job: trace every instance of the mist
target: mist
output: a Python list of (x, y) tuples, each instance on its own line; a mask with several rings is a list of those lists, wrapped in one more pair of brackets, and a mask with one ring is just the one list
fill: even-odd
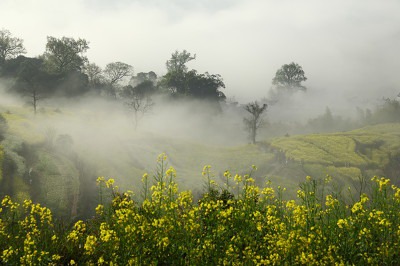
[[(207, 71), (221, 74), (227, 86), (227, 97), (235, 96), (242, 104), (267, 96), (272, 79), (277, 69), (284, 64), (294, 61), (302, 65), (308, 78), (305, 85), (326, 99), (332, 97), (346, 100), (360, 96), (371, 96), (372, 100), (397, 93), (400, 82), (397, 71), (400, 67), (400, 60), (395, 60), (400, 43), (399, 18), (397, 12), (400, 8), (398, 1), (393, 0), (382, 3), (374, 1), (321, 1), (309, 0), (300, 2), (294, 1), (221, 1), (212, 4), (208, 1), (169, 1), (167, 5), (161, 1), (99, 1), (77, 0), (61, 3), (45, 0), (27, 3), (22, 10), (18, 1), (5, 0), (0, 2), (0, 14), (3, 26), (24, 40), (30, 56), (40, 55), (45, 47), (46, 36), (64, 36), (83, 37), (90, 41), (89, 59), (103, 67), (111, 61), (124, 61), (134, 66), (136, 72), (152, 70), (161, 75), (165, 74), (164, 64), (172, 51), (186, 49), (199, 57), (190, 66), (202, 72)], [(15, 21), (15, 17), (24, 18)]]

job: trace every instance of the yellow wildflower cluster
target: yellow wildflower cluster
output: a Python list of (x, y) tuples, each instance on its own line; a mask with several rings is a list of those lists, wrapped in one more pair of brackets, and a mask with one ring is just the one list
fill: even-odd
[[(164, 162), (166, 155), (159, 157), (159, 167), (153, 181), (146, 174), (143, 178), (143, 184), (149, 184), (148, 195), (141, 202), (134, 200), (131, 193), (120, 193), (114, 185), (114, 181), (98, 178), (100, 188), (110, 190), (114, 198), (97, 206), (95, 218), (85, 221), (76, 221), (70, 229), (59, 230), (48, 209), (26, 200), (21, 206), (5, 196), (1, 202), (0, 215), (0, 264), (59, 265), (155, 265), (159, 264), (174, 265), (350, 265), (400, 265), (398, 250), (400, 244), (400, 213), (399, 188), (389, 185), (388, 179), (373, 179), (373, 189), (367, 194), (361, 194), (356, 202), (341, 198), (334, 194), (324, 195), (319, 189), (317, 180), (308, 177), (300, 187), (297, 199), (283, 200), (280, 194), (270, 184), (262, 188), (255, 185), (255, 180), (249, 175), (233, 175), (226, 171), (223, 178), (232, 180), (231, 185), (213, 185), (195, 202), (190, 191), (180, 192), (175, 181), (176, 171)], [(204, 177), (212, 177), (211, 168), (207, 165), (203, 170)]]

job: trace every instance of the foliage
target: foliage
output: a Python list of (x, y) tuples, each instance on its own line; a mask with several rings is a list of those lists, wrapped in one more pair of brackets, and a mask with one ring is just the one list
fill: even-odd
[(10, 32), (11, 31), (5, 30), (7, 29), (3, 29), (1, 30), (0, 31), (0, 64), (4, 63), (4, 61), (17, 57), (19, 55), (27, 53), (23, 45), (23, 40), (12, 36)]
[(185, 50), (181, 51), (183, 52), (176, 51), (171, 55), (171, 59), (169, 59), (166, 63), (167, 70), (168, 72), (179, 73), (186, 73), (188, 69), (186, 65), (186, 64), (192, 60), (196, 59), (195, 53), (192, 57), (191, 53), (190, 53)]
[(400, 122), (400, 102), (396, 99), (392, 99), (386, 98), (388, 99), (384, 99), (384, 101), (382, 105), (378, 107), (376, 111), (367, 119), (367, 123), (373, 124), (384, 123), (391, 123)]
[(157, 75), (155, 72), (151, 71), (149, 72), (139, 72), (136, 76), (132, 76), (130, 83), (132, 86), (136, 86), (143, 83), (148, 82), (146, 83), (150, 82), (154, 85), (152, 86), (156, 85), (157, 79)]
[(1, 142), (4, 138), (4, 135), (7, 131), (8, 130), (8, 126), (7, 121), (1, 113), (0, 115), (0, 140)]
[(80, 39), (75, 40), (74, 38), (64, 37), (60, 39), (50, 36), (47, 37), (46, 51), (44, 55), (49, 72), (60, 73), (64, 73), (72, 71), (80, 71), (87, 59), (83, 54), (89, 49), (88, 42), (84, 39)]
[(223, 92), (220, 91), (220, 88), (226, 88), (222, 78), (219, 74), (210, 74), (207, 72), (203, 74), (197, 74), (197, 70), (191, 70), (185, 76), (187, 84), (188, 95), (194, 98), (200, 99), (204, 99), (212, 101), (216, 101), (223, 100), (226, 98)]
[(121, 62), (114, 62), (106, 65), (106, 68), (104, 69), (104, 73), (110, 84), (114, 85), (115, 84), (116, 84), (124, 78), (133, 74), (133, 67), (128, 64)]
[(188, 67), (186, 65), (189, 61), (194, 60), (197, 56), (193, 56), (185, 50), (182, 52), (176, 52), (172, 54), (171, 59), (166, 62), (167, 69), (168, 71), (161, 82), (162, 86), (167, 88), (173, 96), (186, 96), (198, 99), (209, 100), (214, 101), (225, 100), (226, 96), (220, 90), (220, 88), (226, 88), (222, 78), (219, 74), (210, 74), (207, 72), (203, 74), (198, 74), (196, 70), (192, 70), (188, 71)]
[(101, 196), (111, 195), (110, 202), (102, 201), (96, 209), (96, 217), (86, 221), (79, 220), (70, 228), (65, 228), (55, 221), (49, 209), (26, 199), (21, 205), (7, 196), (1, 201), (0, 214), (0, 263), (5, 264), (56, 264), (73, 265), (78, 264), (163, 265), (254, 265), (330, 265), (334, 264), (381, 265), (396, 265), (400, 263), (398, 248), (400, 241), (400, 188), (390, 184), (390, 179), (374, 177), (371, 181), (368, 192), (363, 191), (350, 202), (346, 202), (334, 191), (326, 191), (328, 179), (318, 181), (307, 176), (297, 193), (297, 200), (282, 200), (283, 188), (275, 190), (267, 185), (264, 189), (256, 186), (251, 175), (256, 169), (254, 165), (248, 175), (231, 175), (229, 171), (224, 172), (225, 184), (219, 187), (213, 180), (211, 166), (204, 166), (203, 173), (206, 183), (206, 192), (198, 203), (194, 202), (190, 191), (179, 192), (176, 180), (176, 170), (166, 164), (166, 157), (163, 153), (158, 160), (158, 167), (152, 181), (146, 173), (142, 177), (143, 186), (142, 201), (133, 200), (133, 195), (129, 192), (121, 193), (112, 179), (97, 178)]
[(86, 63), (83, 68), (83, 72), (87, 75), (88, 79), (88, 83), (90, 87), (94, 88), (102, 83), (102, 82), (104, 78), (102, 74), (103, 71), (102, 70), (99, 66), (94, 63)]
[(115, 98), (117, 98), (118, 92), (118, 83), (120, 82), (126, 77), (133, 75), (133, 68), (131, 65), (121, 62), (114, 62), (106, 65), (106, 67), (103, 72), (107, 81), (109, 86), (108, 88), (108, 92), (109, 96), (111, 96)]
[(275, 77), (273, 79), (272, 83), (281, 89), (285, 89), (289, 91), (302, 90), (306, 90), (306, 87), (302, 86), (301, 83), (302, 81), (306, 81), (307, 79), (304, 72), (302, 68), (299, 64), (293, 62), (289, 64), (284, 64), (281, 68), (277, 70)]

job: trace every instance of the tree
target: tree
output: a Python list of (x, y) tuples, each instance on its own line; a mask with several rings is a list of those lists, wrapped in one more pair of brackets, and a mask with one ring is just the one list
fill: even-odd
[(246, 104), (244, 107), (245, 110), (250, 113), (249, 117), (244, 118), (244, 123), (249, 133), (250, 138), (253, 144), (257, 143), (256, 142), (256, 137), (257, 131), (263, 123), (263, 119), (262, 115), (265, 110), (266, 110), (267, 106), (267, 104), (259, 105), (257, 101)]
[(285, 89), (292, 92), (298, 90), (306, 90), (306, 87), (301, 85), (301, 81), (306, 81), (307, 79), (301, 66), (296, 63), (292, 62), (293, 63), (283, 65), (280, 69), (278, 69), (275, 76), (272, 81), (273, 85), (275, 85), (280, 89)]
[(116, 84), (124, 78), (133, 74), (133, 68), (132, 66), (125, 63), (119, 62), (114, 62), (106, 65), (106, 67), (104, 71), (105, 74), (108, 79), (109, 83), (113, 85)]
[(139, 122), (143, 117), (147, 113), (151, 110), (154, 105), (154, 103), (152, 100), (148, 91), (144, 90), (144, 87), (140, 85), (147, 83), (144, 82), (134, 87), (130, 85), (124, 87), (121, 93), (121, 95), (123, 98), (126, 106), (133, 112), (134, 118), (134, 126), (136, 131)]
[(223, 100), (226, 98), (223, 92), (220, 91), (221, 88), (226, 88), (222, 78), (219, 74), (209, 74), (207, 71), (203, 74), (198, 74), (196, 70), (188, 70), (187, 63), (196, 58), (196, 55), (192, 55), (184, 49), (183, 52), (176, 51), (171, 55), (171, 59), (166, 62), (166, 65), (168, 72), (163, 78), (161, 85), (168, 88), (172, 95), (186, 96), (198, 99), (216, 101)]
[(173, 94), (177, 94), (184, 95), (188, 93), (186, 83), (186, 74), (188, 70), (186, 63), (187, 63), (196, 58), (196, 55), (192, 55), (185, 50), (182, 52), (176, 51), (171, 55), (171, 59), (167, 60), (166, 65), (168, 71), (163, 80), (163, 85), (167, 87)]
[(72, 71), (81, 71), (81, 69), (87, 60), (87, 59), (83, 54), (89, 49), (88, 42), (84, 39), (80, 39), (80, 38), (76, 40), (72, 38), (64, 37), (58, 39), (54, 37), (48, 36), (47, 38), (46, 51), (44, 55), (46, 62), (48, 68), (50, 72), (60, 73), (64, 73)]
[(116, 98), (117, 96), (117, 91), (116, 93), (118, 83), (125, 77), (133, 75), (133, 68), (131, 65), (121, 62), (114, 62), (106, 65), (106, 67), (104, 71), (106, 78), (109, 83), (110, 87), (108, 88), (110, 89), (109, 94)]
[(134, 87), (144, 82), (150, 81), (153, 85), (155, 85), (157, 81), (157, 75), (155, 72), (151, 71), (149, 72), (139, 72), (136, 76), (132, 76), (132, 77), (129, 83)]
[(19, 81), (18, 85), (20, 90), (22, 89), (27, 96), (31, 98), (29, 102), (32, 105), (35, 116), (37, 112), (38, 102), (44, 98), (43, 93), (44, 95), (45, 83), (49, 80), (48, 75), (43, 69), (43, 62), (41, 59), (29, 58), (21, 63), (18, 75), (18, 81)]
[(17, 57), (19, 55), (27, 53), (23, 45), (23, 40), (12, 36), (10, 32), (10, 31), (3, 29), (1, 30), (0, 31), (0, 64), (5, 62), (4, 61), (6, 60)]
[(186, 63), (187, 63), (192, 60), (196, 59), (195, 53), (192, 57), (191, 53), (190, 53), (185, 50), (181, 51), (183, 52), (176, 51), (171, 55), (171, 59), (169, 59), (166, 63), (166, 65), (168, 72), (184, 73), (187, 72), (188, 67), (187, 69)]
[(99, 66), (94, 63), (86, 63), (83, 68), (83, 72), (87, 75), (88, 79), (89, 86), (92, 88), (93, 88), (100, 84), (104, 78), (102, 74), (103, 71), (102, 70)]
[(192, 70), (187, 72), (185, 76), (187, 89), (187, 94), (195, 98), (200, 99), (205, 99), (215, 101), (223, 100), (227, 97), (218, 89), (226, 87), (220, 75), (218, 74), (210, 74), (207, 72), (203, 74), (197, 74), (197, 70)]

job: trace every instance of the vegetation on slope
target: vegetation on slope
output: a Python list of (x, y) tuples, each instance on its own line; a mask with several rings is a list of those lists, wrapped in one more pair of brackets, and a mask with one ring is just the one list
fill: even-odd
[(400, 146), (400, 123), (393, 123), (365, 127), (360, 129), (347, 132), (326, 134), (317, 134), (305, 135), (277, 138), (271, 141), (270, 146), (272, 151), (284, 158), (285, 162), (289, 164), (295, 164), (302, 168), (308, 175), (321, 177), (327, 174), (344, 183), (357, 183), (360, 176), (387, 175), (397, 183), (399, 181), (399, 168), (395, 171), (388, 171), (387, 166), (399, 154)]
[(96, 207), (96, 217), (86, 221), (79, 220), (70, 228), (63, 227), (53, 219), (50, 209), (27, 200), (21, 205), (6, 197), (2, 200), (0, 210), (0, 262), (7, 264), (56, 264), (72, 265), (79, 264), (158, 265), (223, 265), (227, 264), (276, 265), (327, 265), (331, 264), (384, 265), (396, 265), (400, 263), (398, 248), (400, 244), (400, 188), (390, 184), (389, 179), (375, 177), (354, 199), (346, 202), (339, 194), (329, 189), (329, 180), (315, 180), (309, 177), (301, 184), (297, 193), (298, 201), (282, 199), (283, 189), (275, 190), (269, 186), (262, 188), (256, 186), (251, 175), (231, 175), (229, 171), (224, 172), (225, 184), (218, 187), (212, 178), (212, 169), (207, 165), (203, 170), (203, 176), (206, 180), (206, 192), (199, 201), (195, 202), (190, 191), (179, 192), (175, 169), (166, 165), (166, 155), (160, 155), (158, 162), (158, 169), (152, 181), (146, 173), (143, 177), (143, 196), (141, 201), (132, 200), (132, 193), (120, 193), (113, 179), (98, 178), (101, 198), (112, 195), (111, 203), (103, 202)]

